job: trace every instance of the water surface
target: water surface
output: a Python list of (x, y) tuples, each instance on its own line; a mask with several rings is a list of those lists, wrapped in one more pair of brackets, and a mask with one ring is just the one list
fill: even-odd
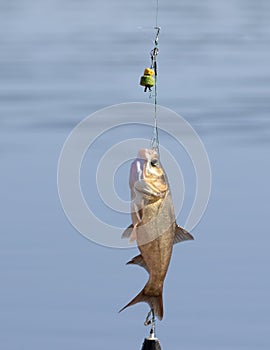
[[(93, 1), (41, 1), (25, 0), (20, 2), (0, 2), (0, 9), (0, 144), (1, 166), (0, 307), (0, 338), (3, 350), (37, 349), (139, 349), (147, 331), (142, 324), (148, 308), (142, 303), (118, 316), (117, 312), (143, 285), (147, 276), (140, 269), (125, 266), (125, 262), (137, 254), (135, 250), (108, 249), (89, 242), (76, 232), (66, 219), (58, 199), (56, 180), (57, 161), (64, 141), (74, 126), (86, 116), (102, 107), (124, 102), (149, 102), (137, 81), (149, 61), (149, 51), (152, 47), (155, 1)], [(160, 1), (159, 22), (162, 28), (160, 40), (158, 102), (184, 116), (200, 135), (208, 151), (213, 173), (212, 195), (205, 217), (192, 233), (196, 241), (176, 246), (165, 287), (165, 319), (158, 326), (158, 333), (164, 349), (208, 350), (213, 349), (269, 349), (270, 304), (269, 259), (269, 221), (270, 91), (270, 50), (269, 1)], [(128, 196), (128, 183), (122, 174), (127, 189), (124, 195)], [(100, 216), (106, 214), (106, 208), (101, 208)], [(129, 217), (122, 220), (129, 224)]]

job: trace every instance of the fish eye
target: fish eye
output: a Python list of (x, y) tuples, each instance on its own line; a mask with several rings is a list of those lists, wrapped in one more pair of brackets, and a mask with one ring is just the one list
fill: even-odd
[(158, 159), (154, 158), (156, 159), (152, 159), (151, 162), (151, 166), (152, 166), (154, 167), (158, 165)]

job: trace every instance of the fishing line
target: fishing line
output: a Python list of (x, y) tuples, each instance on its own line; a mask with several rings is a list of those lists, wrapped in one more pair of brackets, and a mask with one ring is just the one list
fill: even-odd
[(158, 25), (159, 4), (159, 0), (156, 0), (156, 15), (155, 22), (156, 26), (153, 28), (156, 29), (156, 36), (154, 42), (154, 48), (150, 51), (151, 60), (151, 64), (150, 68), (146, 68), (144, 71), (144, 75), (141, 77), (140, 84), (145, 87), (144, 92), (150, 91), (150, 97), (152, 97), (152, 87), (154, 87), (154, 125), (153, 136), (151, 140), (151, 148), (155, 149), (159, 154), (159, 142), (157, 116), (157, 56), (159, 51), (158, 44), (160, 29), (161, 29)]
[(153, 66), (155, 74), (154, 96), (154, 130), (153, 137), (151, 143), (152, 148), (155, 148), (159, 154), (159, 139), (158, 135), (157, 116), (157, 62), (156, 57), (159, 51), (158, 46), (158, 38), (160, 30), (160, 28), (158, 25), (159, 4), (159, 0), (156, 0), (156, 24), (155, 28), (157, 31), (155, 41), (155, 46), (153, 50), (151, 52), (151, 58), (152, 62), (151, 66)]
[(156, 0), (156, 27), (158, 27), (158, 21), (159, 7), (159, 0)]
[(160, 27), (155, 26), (157, 27), (154, 28), (158, 30), (157, 31), (155, 41), (155, 46), (153, 50), (151, 52), (151, 58), (152, 64), (151, 62), (151, 67), (154, 71), (155, 78), (154, 87), (154, 128), (153, 137), (151, 141), (151, 146), (157, 150), (158, 153), (159, 151), (159, 139), (158, 134), (157, 115), (157, 60), (156, 58), (159, 51), (158, 46), (158, 38), (160, 30)]

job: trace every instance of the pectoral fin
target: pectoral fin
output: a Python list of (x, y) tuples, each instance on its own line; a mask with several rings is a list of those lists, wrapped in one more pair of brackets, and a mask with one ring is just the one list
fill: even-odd
[(141, 254), (137, 256), (132, 258), (131, 260), (126, 263), (129, 264), (135, 264), (140, 266), (146, 269), (147, 272), (148, 270), (148, 269), (143, 258)]
[(137, 237), (136, 232), (136, 225), (131, 224), (123, 233), (121, 237), (122, 239), (125, 238), (129, 238), (129, 242), (131, 242), (135, 240), (136, 240)]
[(132, 232), (130, 236), (129, 243), (135, 241), (137, 239), (136, 228), (137, 227), (134, 227)]
[(122, 239), (126, 238), (130, 238), (130, 237), (132, 234), (133, 228), (133, 224), (131, 224), (131, 225), (127, 227), (125, 231), (123, 233), (121, 237)]
[(194, 237), (184, 229), (179, 226), (176, 224), (175, 230), (174, 243), (175, 244), (183, 241), (190, 240), (194, 240)]

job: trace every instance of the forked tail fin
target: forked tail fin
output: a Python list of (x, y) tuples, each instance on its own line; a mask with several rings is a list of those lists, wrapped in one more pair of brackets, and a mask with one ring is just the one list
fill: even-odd
[(154, 310), (155, 315), (161, 320), (162, 320), (163, 316), (163, 305), (162, 292), (157, 296), (146, 295), (144, 292), (145, 288), (140, 292), (140, 293), (125, 306), (118, 312), (120, 312), (130, 306), (140, 302), (145, 302), (149, 304), (150, 308)]

